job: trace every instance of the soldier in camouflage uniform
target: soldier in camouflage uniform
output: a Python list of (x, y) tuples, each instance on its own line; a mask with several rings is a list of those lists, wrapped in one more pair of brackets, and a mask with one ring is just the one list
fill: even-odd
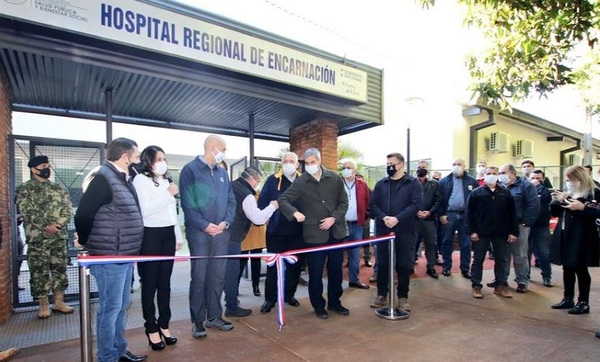
[(50, 316), (48, 301), (48, 294), (52, 290), (54, 301), (53, 310), (62, 313), (72, 313), (74, 309), (64, 303), (64, 290), (69, 286), (66, 272), (67, 262), (67, 252), (66, 248), (67, 234), (66, 225), (71, 218), (72, 208), (68, 193), (57, 184), (49, 181), (51, 171), (48, 156), (36, 156), (27, 163), (32, 175), (31, 180), (25, 182), (16, 189), (16, 202), (25, 224), (25, 234), (28, 241), (28, 263), (31, 274), (30, 284), (32, 296), (38, 299), (40, 307), (38, 317), (44, 319)]

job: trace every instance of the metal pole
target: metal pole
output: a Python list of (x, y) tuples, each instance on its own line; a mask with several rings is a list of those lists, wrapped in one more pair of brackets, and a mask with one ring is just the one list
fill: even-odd
[(410, 174), (410, 150), (410, 135), (411, 137), (410, 125), (408, 125), (407, 128), (407, 155), (405, 165), (406, 165), (405, 169), (405, 173)]
[(382, 318), (390, 320), (395, 320), (406, 319), (409, 317), (409, 313), (399, 308), (395, 308), (394, 303), (394, 296), (395, 290), (394, 286), (395, 254), (395, 237), (390, 239), (389, 244), (389, 283), (388, 302), (389, 306), (380, 308), (375, 311), (376, 315)]
[(113, 115), (113, 103), (112, 90), (106, 90), (105, 93), (105, 102), (106, 110), (105, 108), (106, 120), (106, 138), (107, 138), (106, 142), (107, 144), (111, 142), (113, 137), (112, 127)]
[(255, 133), (254, 114), (250, 112), (249, 117), (249, 140), (250, 152), (249, 156), (250, 160), (250, 166), (257, 167), (255, 163), (255, 151), (254, 147), (255, 147), (254, 141), (255, 137)]
[[(80, 314), (80, 334), (81, 362), (92, 362), (92, 343), (91, 321), (90, 298), (90, 286), (89, 267), (80, 265), (79, 268)], [(89, 252), (85, 251), (80, 251), (78, 256), (87, 256)]]

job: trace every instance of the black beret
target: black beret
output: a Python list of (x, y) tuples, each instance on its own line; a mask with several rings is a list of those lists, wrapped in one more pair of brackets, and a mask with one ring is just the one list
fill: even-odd
[(36, 156), (29, 160), (28, 164), (27, 164), (29, 168), (33, 168), (39, 166), (40, 164), (49, 163), (49, 160), (47, 156), (41, 155), (40, 156)]

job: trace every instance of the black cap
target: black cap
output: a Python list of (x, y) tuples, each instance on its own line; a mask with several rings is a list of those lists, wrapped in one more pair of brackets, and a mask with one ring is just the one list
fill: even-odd
[(40, 164), (49, 163), (49, 160), (47, 156), (41, 155), (40, 156), (36, 156), (29, 160), (28, 164), (27, 164), (29, 168), (33, 168), (39, 166)]

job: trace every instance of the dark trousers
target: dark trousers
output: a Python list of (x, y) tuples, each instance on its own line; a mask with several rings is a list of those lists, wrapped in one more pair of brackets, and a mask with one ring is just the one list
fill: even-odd
[[(401, 234), (396, 234), (394, 241), (395, 253), (395, 269), (398, 276), (397, 295), (400, 298), (408, 298), (409, 284), (410, 275), (414, 267), (415, 243), (417, 237), (416, 233), (413, 234), (403, 233)], [(378, 267), (377, 274), (377, 295), (386, 297), (389, 291), (390, 253), (389, 242), (384, 242), (377, 246), (377, 263)], [(386, 234), (378, 234), (379, 237)]]
[[(225, 300), (225, 305), (228, 310), (235, 311), (238, 307), (239, 283), (238, 274), (239, 276), (240, 259), (230, 258), (226, 262), (225, 284), (224, 288)], [(228, 247), (228, 255), (236, 255), (241, 253), (241, 241), (236, 241), (230, 240)]]
[[(267, 234), (266, 239), (267, 251), (270, 253), (279, 253), (297, 249), (301, 249), (304, 245), (302, 237), (294, 236), (278, 236)], [(297, 289), (301, 271), (301, 267), (300, 258), (296, 264), (290, 264), (286, 263), (285, 276), (285, 282), (284, 299), (286, 300), (294, 297)], [(265, 284), (265, 301), (275, 303), (277, 299), (277, 270), (275, 266), (267, 267), (267, 274)]]
[[(261, 259), (257, 258), (250, 258), (250, 263), (252, 286), (255, 287), (259, 286), (260, 279), (261, 263)], [(241, 258), (240, 261), (240, 267), (238, 277), (238, 287), (241, 278), (246, 267), (248, 263), (248, 258)], [(258, 254), (262, 253), (262, 249), (254, 249), (252, 250), (246, 250), (240, 252), (243, 254)]]
[(498, 285), (506, 285), (507, 279), (509, 272), (509, 257), (507, 237), (506, 236), (498, 237), (480, 236), (480, 240), (476, 242), (473, 242), (474, 255), (471, 267), (471, 274), (472, 286), (478, 286), (482, 287), (481, 281), (482, 283), (483, 266), (486, 254), (492, 244), (495, 253), (494, 270), (495, 280)]
[[(138, 264), (138, 269), (142, 279), (141, 290), (141, 297), (143, 316), (145, 320), (145, 324), (146, 332), (151, 333), (159, 332), (159, 327), (163, 329), (168, 329), (171, 316), (170, 304), (171, 278), (174, 262), (172, 261), (160, 261), (158, 262), (142, 262)], [(176, 245), (174, 226), (153, 228), (145, 227), (141, 251), (141, 255), (151, 255), (174, 256)], [(156, 319), (154, 299), (156, 295), (158, 310), (158, 319)]]
[[(343, 293), (342, 280), (343, 248), (330, 251), (323, 251), (306, 253), (306, 263), (308, 267), (309, 277), (309, 285), (308, 285), (310, 301), (313, 308), (318, 312), (324, 311), (325, 305), (325, 300), (322, 295), (323, 293), (323, 271), (326, 263), (328, 272), (327, 295), (329, 308), (335, 308), (341, 305), (340, 299)], [(324, 245), (328, 245), (340, 243), (342, 241), (332, 237), (330, 232), (329, 240)], [(304, 244), (308, 247), (312, 247), (317, 246), (314, 244)]]
[(587, 266), (579, 266), (575, 267), (567, 266), (563, 266), (564, 296), (568, 298), (574, 298), (575, 292), (575, 283), (577, 279), (579, 291), (579, 296), (578, 301), (583, 302), (589, 302), (589, 298), (591, 281), (591, 277), (588, 270)]

